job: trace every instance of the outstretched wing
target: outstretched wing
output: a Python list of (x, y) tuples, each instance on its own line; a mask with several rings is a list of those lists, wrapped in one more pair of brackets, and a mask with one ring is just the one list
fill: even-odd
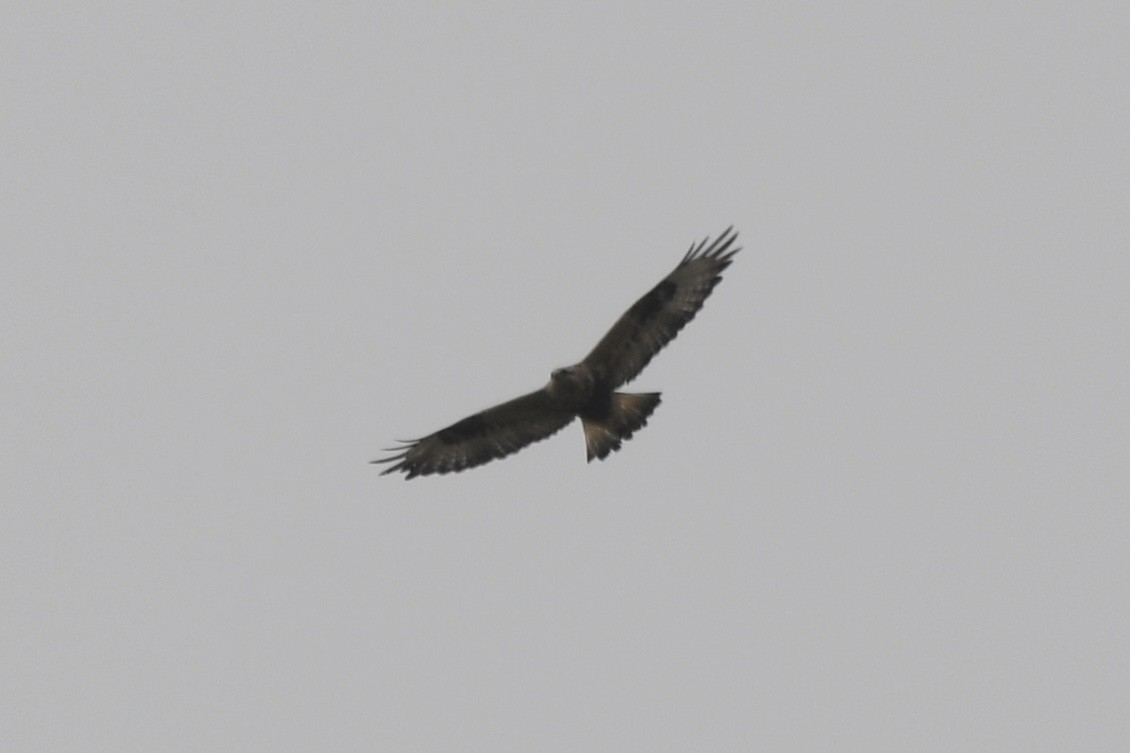
[(708, 238), (692, 246), (678, 266), (654, 288), (641, 298), (624, 314), (584, 360), (585, 364), (604, 374), (613, 389), (633, 379), (650, 361), (696, 314), (721, 278), (722, 271), (728, 267), (732, 258), (741, 248), (731, 246), (738, 236), (731, 226), (707, 247)]
[(576, 414), (555, 404), (546, 391), (542, 389), (480, 412), (426, 437), (407, 442), (402, 446), (388, 451), (398, 453), (372, 463), (396, 463), (383, 471), (382, 475), (398, 471), (406, 473), (408, 478), (435, 473), (458, 472), (511, 454), (558, 431), (572, 421)]

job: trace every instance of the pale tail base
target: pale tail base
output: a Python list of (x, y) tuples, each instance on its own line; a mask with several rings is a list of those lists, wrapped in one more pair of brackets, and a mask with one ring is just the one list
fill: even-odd
[(595, 458), (603, 459), (613, 451), (619, 450), (622, 442), (630, 438), (634, 432), (646, 425), (648, 418), (660, 402), (660, 393), (613, 393), (611, 408), (608, 416), (599, 421), (582, 419), (589, 461)]

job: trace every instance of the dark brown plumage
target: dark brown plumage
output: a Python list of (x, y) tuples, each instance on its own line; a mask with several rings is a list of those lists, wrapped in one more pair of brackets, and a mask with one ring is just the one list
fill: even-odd
[(636, 377), (649, 362), (696, 315), (739, 249), (732, 246), (738, 234), (730, 227), (708, 246), (709, 237), (690, 249), (675, 269), (624, 313), (586, 358), (574, 366), (553, 370), (549, 383), (539, 390), (472, 415), (444, 429), (389, 451), (395, 454), (372, 462), (393, 464), (381, 473), (404, 472), (407, 478), (435, 473), (456, 472), (507, 456), (532, 443), (549, 437), (578, 417), (582, 420), (589, 461), (604, 458), (644, 425), (660, 401), (660, 393), (621, 393), (614, 390)]

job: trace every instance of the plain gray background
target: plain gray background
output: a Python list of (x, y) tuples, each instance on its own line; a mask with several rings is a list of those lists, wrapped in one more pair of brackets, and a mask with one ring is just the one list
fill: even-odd
[[(8, 7), (2, 23), (2, 453), (0, 748), (11, 751), (1125, 751), (1130, 744), (1129, 386), (1130, 22), (1120, 3), (601, 4), (136, 4), (95, 2)], [(631, 387), (665, 393), (651, 424), (606, 462), (586, 465), (580, 427), (470, 473), (402, 482), (367, 464), (396, 438), (418, 436), (544, 383), (551, 368), (575, 362), (697, 240), (735, 223), (744, 248), (701, 314)]]

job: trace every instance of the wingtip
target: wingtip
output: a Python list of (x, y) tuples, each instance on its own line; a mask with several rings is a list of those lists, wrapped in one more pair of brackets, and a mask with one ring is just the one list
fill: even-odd
[(413, 469), (408, 467), (403, 461), (397, 464), (382, 470), (379, 475), (384, 476), (399, 472), (403, 472), (407, 474), (406, 479), (412, 478), (419, 474)]
[(731, 224), (712, 242), (709, 235), (697, 243), (692, 243), (680, 264), (684, 264), (697, 258), (706, 258), (726, 262), (741, 249), (740, 247), (730, 248), (740, 233), (734, 229), (735, 225)]

